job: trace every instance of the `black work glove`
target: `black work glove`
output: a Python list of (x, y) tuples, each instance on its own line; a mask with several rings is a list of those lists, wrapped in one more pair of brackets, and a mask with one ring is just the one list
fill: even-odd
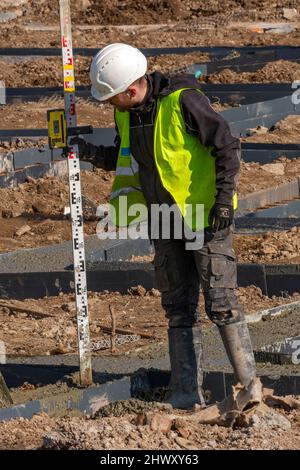
[[(80, 160), (90, 163), (93, 165), (95, 164), (95, 158), (97, 151), (97, 147), (90, 143), (87, 143), (83, 138), (78, 136), (75, 136), (70, 139), (69, 145), (78, 145), (79, 157)], [(63, 151), (63, 156), (67, 156), (69, 151), (69, 147), (66, 147)]]
[(75, 136), (70, 139), (69, 145), (78, 145), (79, 154), (79, 158), (83, 158), (86, 156), (90, 156), (90, 150), (89, 145), (83, 138), (78, 136)]
[(208, 221), (211, 228), (212, 228), (213, 233), (223, 229), (228, 228), (233, 222), (234, 214), (234, 210), (232, 205), (228, 205), (219, 203), (215, 203), (211, 210), (209, 214)]

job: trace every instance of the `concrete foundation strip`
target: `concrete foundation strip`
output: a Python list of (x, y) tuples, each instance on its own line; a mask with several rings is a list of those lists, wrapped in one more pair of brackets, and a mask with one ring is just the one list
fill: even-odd
[[(6, 173), (15, 171), (32, 165), (53, 163), (61, 159), (61, 150), (51, 150), (46, 146), (42, 148), (29, 148), (21, 150), (17, 150), (8, 152), (1, 151), (0, 156), (0, 173)], [(283, 155), (289, 158), (296, 158), (300, 156), (300, 144), (270, 144), (242, 142), (242, 159), (246, 162), (257, 162), (261, 164), (269, 163)], [(47, 133), (46, 129), (22, 129), (18, 130), (0, 130), (0, 139), (5, 140), (13, 140), (17, 138), (28, 138), (34, 141), (37, 137), (46, 137)], [(104, 128), (95, 128), (92, 136), (89, 136), (87, 140), (95, 145), (100, 142), (103, 145), (112, 145), (115, 137), (115, 133), (114, 129)], [(84, 170), (92, 167), (90, 166), (84, 166)]]
[[(291, 96), (284, 96), (283, 98), (255, 103), (246, 105), (220, 112), (230, 124), (232, 132), (238, 135), (247, 135), (250, 129), (259, 125), (269, 127), (288, 115), (300, 115), (300, 105), (296, 105), (292, 103)], [(47, 146), (44, 148), (29, 148), (13, 152), (3, 152), (0, 156), (0, 173), (5, 172), (0, 178), (0, 183), (1, 187), (12, 185), (13, 177), (12, 172), (20, 168), (25, 170), (26, 165), (34, 165), (38, 163), (43, 165), (51, 163), (60, 158), (61, 153), (59, 150), (51, 151)], [(262, 144), (244, 143), (242, 146), (242, 156), (245, 161), (258, 161), (261, 163), (267, 163), (282, 155), (293, 158), (299, 156), (299, 152), (300, 144), (285, 144), (281, 145), (275, 144)], [(104, 129), (94, 129), (94, 133), (86, 138), (87, 141), (95, 144), (101, 142), (102, 145), (113, 145), (115, 134), (114, 129), (110, 128)], [(0, 131), (0, 138), (6, 139), (10, 139), (14, 137), (27, 137), (32, 138), (43, 137), (47, 135), (47, 131), (42, 129), (31, 130), (26, 130)], [(51, 171), (52, 167), (47, 168), (35, 168), (28, 170), (37, 174), (46, 171)], [(292, 90), (289, 83), (287, 87), (283, 93), (290, 95)], [(17, 173), (16, 178), (20, 180), (21, 176)], [(260, 85), (255, 83), (255, 91)], [(35, 90), (40, 93), (39, 89), (32, 89)], [(83, 165), (84, 169), (92, 167), (87, 167)], [(277, 85), (270, 84), (273, 87)]]
[(73, 388), (68, 392), (38, 400), (29, 401), (26, 403), (5, 408), (0, 408), (0, 421), (5, 421), (22, 417), (26, 419), (31, 419), (34, 414), (44, 412), (51, 416), (62, 416), (69, 415), (73, 416), (84, 415), (93, 415), (102, 407), (114, 401), (122, 400), (126, 400), (131, 397), (130, 386), (130, 378), (126, 377), (101, 385), (84, 389)]
[(36, 179), (49, 175), (50, 176), (57, 176), (62, 177), (67, 174), (67, 168), (66, 161), (59, 161), (57, 162), (31, 165), (21, 169), (14, 171), (7, 172), (0, 174), (0, 188), (10, 188), (15, 187), (22, 183), (24, 183), (27, 179), (29, 177)]
[[(6, 153), (0, 154), (0, 187), (13, 187), (25, 181), (28, 176), (38, 178), (47, 175), (62, 176), (66, 175), (67, 168), (65, 159), (61, 160), (61, 151), (52, 151), (47, 147), (41, 149), (32, 148)], [(250, 162), (254, 161), (261, 164), (270, 163), (280, 156), (284, 155), (289, 158), (296, 158), (300, 156), (300, 145), (294, 144), (246, 144), (242, 143), (242, 159), (246, 162)], [(115, 133), (113, 129), (94, 129), (94, 135), (86, 140), (96, 144), (100, 142), (104, 145), (112, 145)], [(11, 140), (12, 136), (12, 132), (6, 135), (4, 131), (0, 132), (0, 138)], [(85, 170), (91, 170), (92, 166), (86, 162), (81, 162), (81, 168)], [(30, 134), (23, 135), (21, 130), (20, 136), (25, 137)], [(13, 131), (16, 138), (18, 131)], [(34, 133), (34, 130), (29, 132)]]
[[(18, 300), (23, 300), (29, 298), (38, 299), (48, 296), (54, 296), (60, 293), (72, 293), (74, 288), (71, 271), (54, 272), (40, 272), (0, 273), (0, 298), (14, 298)], [(125, 295), (132, 286), (142, 285), (147, 291), (155, 288), (154, 271), (150, 263), (110, 262), (98, 262), (96, 270), (87, 272), (88, 289), (93, 292), (102, 292), (106, 290), (110, 292), (117, 291)], [(300, 265), (276, 265), (254, 264), (238, 264), (238, 286), (243, 287), (255, 285), (261, 289), (264, 295), (288, 296), (300, 291)]]
[(229, 123), (231, 130), (234, 134), (243, 136), (249, 134), (249, 129), (253, 129), (259, 125), (269, 128), (280, 120), (289, 115), (300, 115), (300, 104), (294, 104), (291, 95), (268, 101), (254, 103), (242, 106), (238, 108), (234, 108), (222, 111), (222, 115)]
[(255, 192), (240, 198), (238, 204), (238, 210), (236, 215), (238, 216), (247, 214), (261, 208), (274, 205), (277, 203), (282, 203), (282, 201), (291, 201), (300, 197), (300, 177), (299, 177), (293, 181), (279, 185), (279, 186), (272, 187)]
[(269, 317), (275, 317), (284, 313), (292, 312), (292, 311), (300, 309), (300, 301), (295, 301), (297, 302), (293, 302), (281, 305), (260, 311), (261, 312), (254, 312), (256, 313), (246, 315), (246, 319), (247, 323), (255, 323), (260, 321), (264, 318)]
[(278, 231), (291, 229), (293, 227), (300, 227), (300, 217), (284, 218), (262, 217), (257, 217), (253, 218), (245, 216), (235, 218), (235, 233), (248, 234), (261, 233), (269, 231)]
[[(73, 389), (68, 393), (53, 396), (38, 400), (29, 401), (23, 404), (0, 409), (0, 421), (6, 421), (18, 418), (31, 419), (36, 413), (46, 412), (50, 417), (68, 416), (79, 416), (81, 415), (92, 416), (104, 406), (114, 401), (123, 400), (127, 400), (132, 397), (142, 397), (146, 394), (159, 387), (167, 387), (170, 379), (170, 372), (161, 370), (148, 370), (144, 369), (130, 377), (125, 377), (119, 380), (86, 389)], [(207, 371), (204, 374), (204, 381), (203, 386), (208, 402), (222, 401), (231, 391), (231, 388), (234, 383), (234, 378), (233, 374), (221, 372)], [(299, 393), (300, 383), (300, 375), (280, 376), (261, 376), (262, 383), (265, 387), (274, 389), (274, 394), (278, 396), (283, 395), (295, 395)]]
[(296, 198), (296, 200), (286, 200), (280, 201), (270, 206), (266, 206), (266, 208), (259, 208), (258, 210), (247, 215), (247, 218), (252, 220), (256, 219), (260, 220), (261, 219), (268, 220), (268, 218), (279, 221), (284, 220), (290, 220), (291, 222), (295, 219), (297, 220), (300, 216), (300, 198)]
[[(285, 156), (291, 159), (300, 157), (300, 144), (283, 144), (261, 143), (242, 142), (242, 157), (243, 161), (248, 162), (257, 162), (261, 164), (265, 164), (273, 162), (276, 159), (281, 156)], [(300, 143), (300, 137), (299, 140)]]
[(254, 354), (256, 362), (270, 363), (275, 364), (281, 364), (279, 365), (287, 364), (300, 365), (300, 336), (295, 336), (293, 337), (288, 337), (283, 340), (268, 344), (260, 348), (261, 349), (254, 350)]

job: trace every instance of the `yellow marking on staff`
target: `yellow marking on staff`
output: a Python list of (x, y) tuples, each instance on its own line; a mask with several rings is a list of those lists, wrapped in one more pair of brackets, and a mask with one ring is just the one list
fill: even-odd
[(72, 65), (66, 64), (62, 66), (64, 67), (63, 68), (66, 70), (72, 70), (74, 67), (73, 63)]
[(67, 87), (69, 88), (64, 88), (64, 91), (67, 92), (74, 92), (75, 91), (75, 87)]
[(65, 75), (64, 77), (65, 81), (71, 82), (75, 82), (75, 77), (70, 75), (71, 76)]

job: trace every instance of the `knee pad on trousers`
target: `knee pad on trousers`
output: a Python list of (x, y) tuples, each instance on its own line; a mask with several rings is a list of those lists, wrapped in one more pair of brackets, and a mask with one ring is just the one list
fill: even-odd
[(233, 289), (221, 288), (216, 289), (209, 289), (205, 294), (205, 304), (206, 312), (211, 321), (217, 325), (221, 326), (238, 322), (244, 319), (244, 315), (241, 307), (238, 301)]
[(223, 326), (231, 324), (241, 322), (244, 318), (244, 316), (241, 311), (237, 310), (228, 310), (230, 311), (216, 312), (210, 312), (209, 317), (213, 323), (217, 325), (218, 326)]

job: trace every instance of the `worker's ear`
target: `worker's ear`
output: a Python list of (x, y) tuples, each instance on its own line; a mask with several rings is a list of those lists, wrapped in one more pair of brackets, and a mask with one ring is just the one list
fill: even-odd
[(126, 94), (129, 98), (134, 98), (136, 96), (137, 92), (136, 88), (135, 86), (131, 86), (127, 89)]

